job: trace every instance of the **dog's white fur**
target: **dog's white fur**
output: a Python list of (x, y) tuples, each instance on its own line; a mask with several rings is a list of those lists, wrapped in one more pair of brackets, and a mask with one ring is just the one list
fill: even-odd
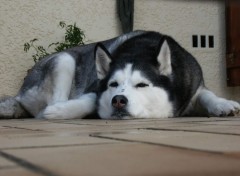
[[(161, 88), (153, 86), (149, 80), (143, 76), (139, 70), (132, 71), (132, 65), (128, 64), (124, 69), (116, 71), (109, 80), (108, 85), (112, 82), (116, 82), (120, 85), (117, 87), (109, 87), (101, 96), (99, 102), (98, 112), (101, 118), (107, 119), (111, 117), (113, 110), (111, 102), (112, 98), (116, 95), (123, 95), (127, 97), (129, 102), (127, 109), (131, 115), (137, 118), (159, 118), (159, 112), (161, 112), (161, 118), (172, 117), (174, 111), (173, 106), (169, 100), (166, 91)], [(96, 93), (91, 93), (82, 95), (75, 99), (69, 101), (70, 92), (75, 71), (76, 64), (72, 56), (66, 53), (59, 55), (57, 65), (54, 70), (53, 91), (53, 96), (49, 98), (48, 105), (45, 109), (37, 115), (38, 118), (53, 119), (66, 119), (81, 118), (93, 112), (96, 108)], [(192, 109), (197, 110), (200, 115), (204, 113), (211, 116), (225, 116), (240, 109), (240, 105), (236, 102), (220, 98), (204, 87), (200, 87), (191, 101), (191, 102), (185, 112), (186, 115), (190, 113)], [(167, 76), (171, 74), (172, 70), (170, 59), (170, 51), (167, 42), (165, 41), (159, 53), (158, 60), (160, 63), (160, 73)], [(111, 60), (101, 48), (98, 48), (96, 52), (96, 65), (98, 77), (102, 80), (108, 71)], [(136, 88), (135, 85), (139, 83), (144, 83), (150, 85), (142, 88)]]
[(51, 101), (47, 104), (51, 105), (55, 104), (59, 102), (64, 102), (68, 100), (69, 98), (73, 80), (75, 72), (75, 68), (76, 66), (75, 61), (73, 57), (67, 53), (62, 53), (58, 58), (58, 60), (53, 72), (53, 78), (54, 76), (53, 85), (53, 94), (52, 101)]
[[(223, 116), (232, 115), (240, 110), (239, 103), (219, 97), (210, 91), (205, 87), (201, 75), (195, 75), (200, 77), (193, 84), (192, 90), (197, 92), (192, 96), (193, 92), (183, 100), (177, 101), (182, 96), (177, 94), (186, 88), (185, 83), (181, 84), (181, 75), (175, 79), (176, 73), (181, 73), (182, 68), (186, 76), (188, 72), (186, 64), (189, 63), (189, 73), (193, 79), (195, 67), (199, 74), (202, 74), (200, 66), (194, 62), (194, 58), (183, 49), (179, 49), (179, 53), (186, 52), (179, 58), (184, 60), (184, 55), (188, 56), (190, 60), (185, 62), (185, 68), (177, 64), (175, 55), (171, 56), (171, 52), (168, 43), (173, 47), (178, 47), (178, 44), (168, 36), (153, 32), (136, 31), (102, 43), (103, 48), (100, 44), (91, 44), (78, 49), (70, 49), (64, 52), (56, 53), (45, 58), (37, 64), (26, 78), (23, 85), (18, 94), (14, 97), (0, 99), (0, 118), (17, 118), (29, 115), (39, 118), (52, 119), (65, 119), (82, 118), (98, 110), (100, 117), (105, 119), (114, 118), (122, 118), (122, 116), (127, 115), (137, 118), (161, 118), (186, 115), (217, 116)], [(93, 91), (89, 86), (97, 84), (98, 79), (104, 79), (108, 73), (112, 59), (110, 53), (118, 55), (121, 50), (117, 50), (126, 40), (127, 46), (139, 47), (129, 41), (135, 36), (137, 36), (135, 41), (139, 41), (141, 37), (149, 37), (149, 40), (141, 40), (150, 43), (157, 37), (155, 42), (162, 43), (157, 59), (159, 67), (154, 73), (159, 71), (159, 75), (163, 75), (169, 78), (173, 83), (177, 83), (173, 93), (167, 90), (168, 85), (162, 84), (163, 87), (154, 86), (149, 77), (142, 74), (147, 70), (138, 70), (129, 62), (132, 58), (123, 61), (121, 67), (111, 67), (119, 70), (111, 70), (112, 75), (108, 75), (106, 80), (100, 81), (99, 97), (94, 93), (85, 93)], [(114, 96), (121, 95), (128, 100), (121, 112), (113, 108), (114, 104), (112, 102)], [(177, 65), (173, 71), (171, 61), (175, 61)], [(123, 53), (123, 56), (131, 57), (131, 51), (126, 50), (130, 55)], [(119, 86), (109, 86), (113, 82), (117, 82)], [(186, 104), (191, 96), (193, 97), (186, 109)], [(105, 91), (105, 81), (108, 80), (108, 87)], [(94, 49), (95, 47), (95, 60), (92, 58)], [(157, 41), (161, 38), (166, 39), (163, 42)], [(146, 84), (143, 86), (135, 86), (140, 83)], [(183, 81), (187, 81), (188, 77), (184, 77)], [(121, 59), (121, 53), (117, 58)], [(145, 47), (140, 50), (144, 52)], [(112, 117), (112, 114), (117, 116), (119, 117)], [(169, 93), (172, 100), (169, 100)], [(90, 77), (89, 81), (86, 76)], [(132, 51), (136, 51), (136, 47)], [(178, 98), (176, 102), (174, 98)], [(175, 90), (176, 88), (181, 91)], [(126, 64), (124, 68), (122, 66)]]
[[(171, 103), (168, 98), (166, 91), (161, 88), (153, 86), (150, 81), (141, 74), (140, 71), (132, 70), (132, 64), (127, 64), (123, 70), (119, 70), (115, 72), (109, 80), (108, 85), (109, 85), (113, 82), (117, 82), (119, 85), (116, 87), (110, 87), (101, 95), (100, 100), (98, 112), (102, 118), (107, 119), (111, 116), (113, 112), (113, 108), (111, 102), (112, 98), (117, 95), (124, 95), (128, 100), (127, 110), (130, 114), (136, 118), (159, 118), (159, 112), (161, 112), (161, 118), (173, 117), (173, 107)], [(144, 83), (148, 85), (147, 87), (139, 88), (135, 86), (140, 83)]]
[[(173, 117), (173, 106), (168, 99), (168, 96), (165, 91), (161, 88), (157, 87), (153, 87), (151, 83), (138, 71), (131, 71), (131, 65), (127, 65), (124, 70), (120, 70), (115, 73), (110, 79), (108, 85), (112, 82), (116, 82), (120, 85), (116, 88), (110, 87), (104, 92), (100, 98), (98, 110), (99, 115), (103, 118), (109, 118), (113, 112), (113, 108), (110, 100), (116, 95), (123, 95), (127, 97), (130, 102), (127, 109), (129, 113), (137, 118), (160, 118), (159, 114), (161, 113), (161, 118), (169, 117)], [(218, 116), (226, 116), (232, 113), (236, 113), (240, 110), (240, 106), (237, 102), (218, 97), (212, 92), (201, 85), (192, 98), (188, 106), (185, 110), (184, 115), (193, 114), (197, 115)], [(171, 59), (171, 55), (169, 47), (167, 41), (164, 41), (161, 47), (159, 54), (157, 58), (160, 66), (159, 69), (161, 75), (170, 76), (172, 72)], [(97, 67), (98, 71), (100, 77), (104, 77), (111, 61), (109, 57), (103, 50), (99, 49), (96, 53), (96, 57), (97, 63), (101, 65)], [(150, 86), (140, 89), (136, 89), (133, 85), (141, 82), (147, 83)]]
[(226, 116), (232, 113), (232, 114), (240, 109), (240, 105), (237, 102), (218, 97), (212, 92), (206, 89), (202, 89), (199, 94), (197, 100), (198, 106), (202, 108), (201, 110), (205, 112), (207, 111), (207, 114), (209, 114), (209, 116)]
[(95, 110), (96, 102), (96, 94), (94, 93), (85, 94), (80, 96), (75, 99), (69, 100), (70, 93), (72, 85), (74, 78), (76, 64), (74, 58), (70, 55), (66, 53), (62, 53), (58, 58), (56, 67), (54, 68), (53, 77), (54, 77), (53, 84), (53, 94), (52, 98), (50, 98), (48, 102), (48, 106), (41, 112), (37, 116), (37, 118), (54, 119), (68, 119), (81, 118), (91, 113)]
[(43, 113), (39, 115), (40, 118), (43, 117), (46, 119), (68, 119), (81, 118), (93, 112), (94, 112), (96, 104), (96, 94), (94, 93), (88, 93), (90, 94), (85, 94), (81, 96), (77, 99), (70, 100), (63, 102), (59, 102), (53, 105), (47, 106)]

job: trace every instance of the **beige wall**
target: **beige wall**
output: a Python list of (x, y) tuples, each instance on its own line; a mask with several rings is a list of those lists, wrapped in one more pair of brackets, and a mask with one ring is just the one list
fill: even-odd
[[(23, 44), (31, 39), (36, 37), (42, 40), (38, 43), (46, 46), (50, 43), (58, 40), (63, 36), (63, 31), (55, 26), (62, 20), (70, 24), (74, 22), (84, 30), (86, 34), (88, 42), (93, 42), (113, 37), (121, 33), (116, 11), (116, 0), (71, 0), (67, 1), (63, 0), (12, 0), (6, 1), (2, 0), (0, 8), (0, 90), (0, 95), (8, 94), (9, 95), (15, 95), (20, 86), (23, 78), (27, 71), (33, 64), (30, 54), (23, 53)], [(206, 85), (218, 95), (240, 100), (240, 88), (226, 88), (225, 61), (225, 46), (224, 13), (224, 1), (218, 0), (208, 0), (204, 1), (198, 0), (135, 0), (135, 16), (134, 29), (139, 29), (154, 30), (171, 35), (193, 54), (198, 60), (202, 66), (204, 73)], [(191, 35), (196, 34), (214, 35), (215, 39), (215, 49), (194, 49), (191, 45)]]
[[(226, 85), (225, 53), (225, 8), (223, 0), (206, 0), (204, 1), (198, 0), (136, 0), (135, 19), (135, 29), (139, 29), (154, 30), (171, 35), (185, 47), (189, 51), (195, 56), (201, 65), (203, 70), (206, 86), (218, 95), (238, 100), (240, 99), (240, 87), (234, 88), (228, 88)], [(211, 49), (192, 48), (191, 36), (194, 34), (214, 35), (215, 41), (215, 48)]]
[(1, 3), (0, 8), (0, 82), (0, 95), (15, 95), (21, 85), (23, 78), (26, 74), (26, 71), (34, 64), (31, 58), (31, 54), (23, 51), (23, 44), (34, 38), (42, 39), (39, 43), (45, 46), (52, 42), (59, 41), (64, 35), (64, 31), (57, 27), (60, 21), (64, 21), (69, 24), (76, 22), (78, 26), (84, 30), (87, 37), (88, 42), (92, 42), (102, 40), (113, 37), (119, 34), (116, 9), (115, 0), (0, 0)]

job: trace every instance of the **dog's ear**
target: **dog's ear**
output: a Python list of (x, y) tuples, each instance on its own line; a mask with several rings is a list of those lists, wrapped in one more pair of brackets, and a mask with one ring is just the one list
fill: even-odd
[(109, 70), (109, 68), (111, 61), (112, 61), (111, 56), (110, 54), (104, 46), (103, 44), (99, 43), (98, 43), (95, 48), (95, 54), (94, 52), (95, 58), (96, 68), (97, 72), (97, 76), (99, 79), (103, 79), (106, 75)]
[(159, 53), (157, 57), (157, 61), (159, 62), (160, 68), (159, 66), (160, 74), (163, 75), (168, 76), (172, 73), (171, 58), (171, 54), (170, 49), (168, 43), (165, 39), (160, 47), (159, 45)]

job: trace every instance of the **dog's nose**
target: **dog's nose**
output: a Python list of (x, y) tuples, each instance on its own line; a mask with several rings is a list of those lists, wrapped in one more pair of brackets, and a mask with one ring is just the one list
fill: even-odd
[(128, 100), (125, 96), (121, 95), (117, 95), (113, 97), (112, 100), (112, 106), (119, 109), (123, 108), (127, 105), (128, 101)]

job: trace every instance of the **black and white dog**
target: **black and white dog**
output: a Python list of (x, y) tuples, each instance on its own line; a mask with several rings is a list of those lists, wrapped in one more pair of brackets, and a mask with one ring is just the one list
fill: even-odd
[(204, 86), (204, 82), (201, 69), (195, 58), (179, 45), (175, 40), (168, 36), (156, 32), (136, 31), (100, 43), (96, 43), (77, 47), (58, 53), (49, 56), (43, 59), (35, 65), (27, 76), (17, 96), (13, 97), (5, 98), (0, 101), (0, 118), (15, 118), (26, 117), (30, 115), (36, 118), (55, 119), (64, 119), (83, 118), (96, 112), (103, 119), (149, 118), (162, 118), (184, 116), (225, 116), (232, 115), (240, 110), (240, 105), (236, 102), (228, 100), (218, 97)]

